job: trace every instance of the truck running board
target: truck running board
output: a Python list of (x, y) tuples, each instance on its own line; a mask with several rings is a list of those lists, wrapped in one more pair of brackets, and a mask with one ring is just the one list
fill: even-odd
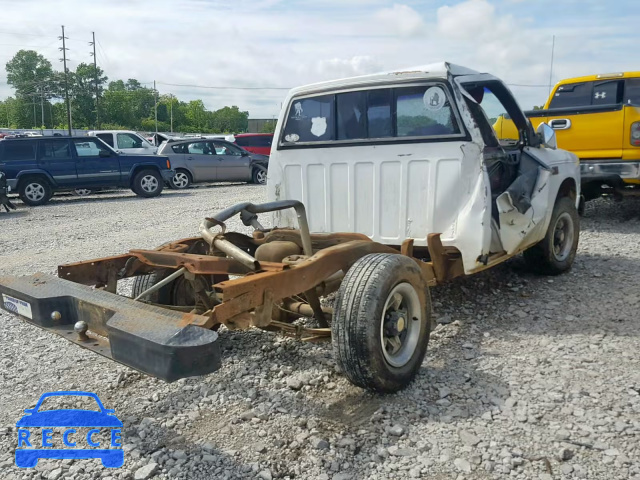
[[(170, 310), (135, 301), (125, 297), (44, 274), (38, 274), (22, 277), (0, 276), (0, 307), (44, 329), (59, 335), (76, 344), (135, 369), (168, 382), (191, 376), (204, 375), (220, 369), (221, 359), (217, 332), (190, 324), (200, 316)], [(73, 330), (76, 322), (86, 322), (88, 329), (86, 333)]]

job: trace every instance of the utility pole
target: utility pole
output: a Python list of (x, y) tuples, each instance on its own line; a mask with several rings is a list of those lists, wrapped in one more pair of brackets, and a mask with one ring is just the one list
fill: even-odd
[(36, 103), (35, 98), (31, 97), (33, 98), (33, 106), (34, 120), (34, 124), (33, 122), (34, 127), (32, 128), (36, 128), (37, 127), (36, 110)]
[(154, 104), (155, 122), (155, 126), (156, 140), (157, 138), (158, 129), (157, 110), (157, 97), (156, 82), (154, 79)]
[(552, 79), (553, 67), (554, 59), (555, 39), (555, 35), (553, 35), (552, 40), (551, 61), (550, 69), (549, 84), (549, 95), (551, 94), (552, 84)]
[(100, 130), (99, 113), (99, 94), (98, 77), (97, 64), (96, 49), (95, 32), (92, 32), (93, 40), (92, 42), (89, 42), (89, 45), (93, 47), (93, 52), (90, 54), (93, 56), (94, 64), (95, 84), (96, 106), (96, 130)]
[(69, 136), (72, 136), (72, 129), (71, 118), (70, 103), (68, 91), (68, 74), (66, 62), (66, 52), (67, 50), (65, 41), (68, 37), (65, 37), (64, 29), (64, 25), (60, 28), (62, 28), (62, 36), (58, 38), (61, 39), (63, 44), (61, 49), (63, 53), (63, 59), (62, 57), (64, 71), (65, 89), (65, 94), (67, 113), (68, 128), (68, 132)]
[(41, 134), (44, 135), (44, 134), (43, 130), (45, 126), (44, 124), (45, 120), (44, 119), (44, 89), (41, 89)]
[(170, 130), (172, 134), (173, 132), (173, 117), (172, 112), (173, 100), (173, 96), (174, 95), (170, 94)]

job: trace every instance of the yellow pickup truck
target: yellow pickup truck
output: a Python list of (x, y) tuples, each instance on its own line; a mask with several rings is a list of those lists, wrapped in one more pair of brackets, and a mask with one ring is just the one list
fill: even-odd
[[(582, 192), (586, 200), (594, 199), (603, 194), (611, 194), (618, 198), (627, 195), (640, 195), (640, 72), (593, 75), (562, 80), (554, 88), (543, 109), (524, 112), (535, 128), (544, 121), (556, 131), (558, 147), (574, 152), (580, 159)], [(518, 133), (512, 121), (506, 115), (500, 115), (494, 125), (498, 138), (505, 140), (518, 139)]]

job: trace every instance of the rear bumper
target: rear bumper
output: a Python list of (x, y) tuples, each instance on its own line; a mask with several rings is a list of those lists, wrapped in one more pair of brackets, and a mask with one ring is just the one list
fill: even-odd
[[(191, 324), (198, 316), (156, 307), (114, 294), (44, 274), (22, 277), (0, 276), (0, 307), (35, 325), (59, 335), (76, 344), (150, 375), (169, 382), (185, 377), (208, 374), (218, 369), (222, 365), (217, 333)], [(74, 324), (81, 320), (88, 324), (90, 338), (83, 340), (74, 332)]]
[(595, 161), (581, 160), (580, 164), (581, 174), (581, 180), (582, 184), (598, 181), (602, 181), (606, 183), (612, 182), (620, 184), (627, 180), (640, 180), (640, 161), (617, 161), (597, 160)]

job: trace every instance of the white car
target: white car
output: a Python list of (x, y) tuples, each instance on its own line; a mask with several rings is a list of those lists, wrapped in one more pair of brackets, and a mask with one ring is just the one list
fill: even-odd
[(142, 155), (153, 155), (157, 153), (157, 147), (154, 146), (136, 132), (125, 130), (97, 130), (88, 132), (88, 136), (95, 136), (99, 138), (119, 153)]

